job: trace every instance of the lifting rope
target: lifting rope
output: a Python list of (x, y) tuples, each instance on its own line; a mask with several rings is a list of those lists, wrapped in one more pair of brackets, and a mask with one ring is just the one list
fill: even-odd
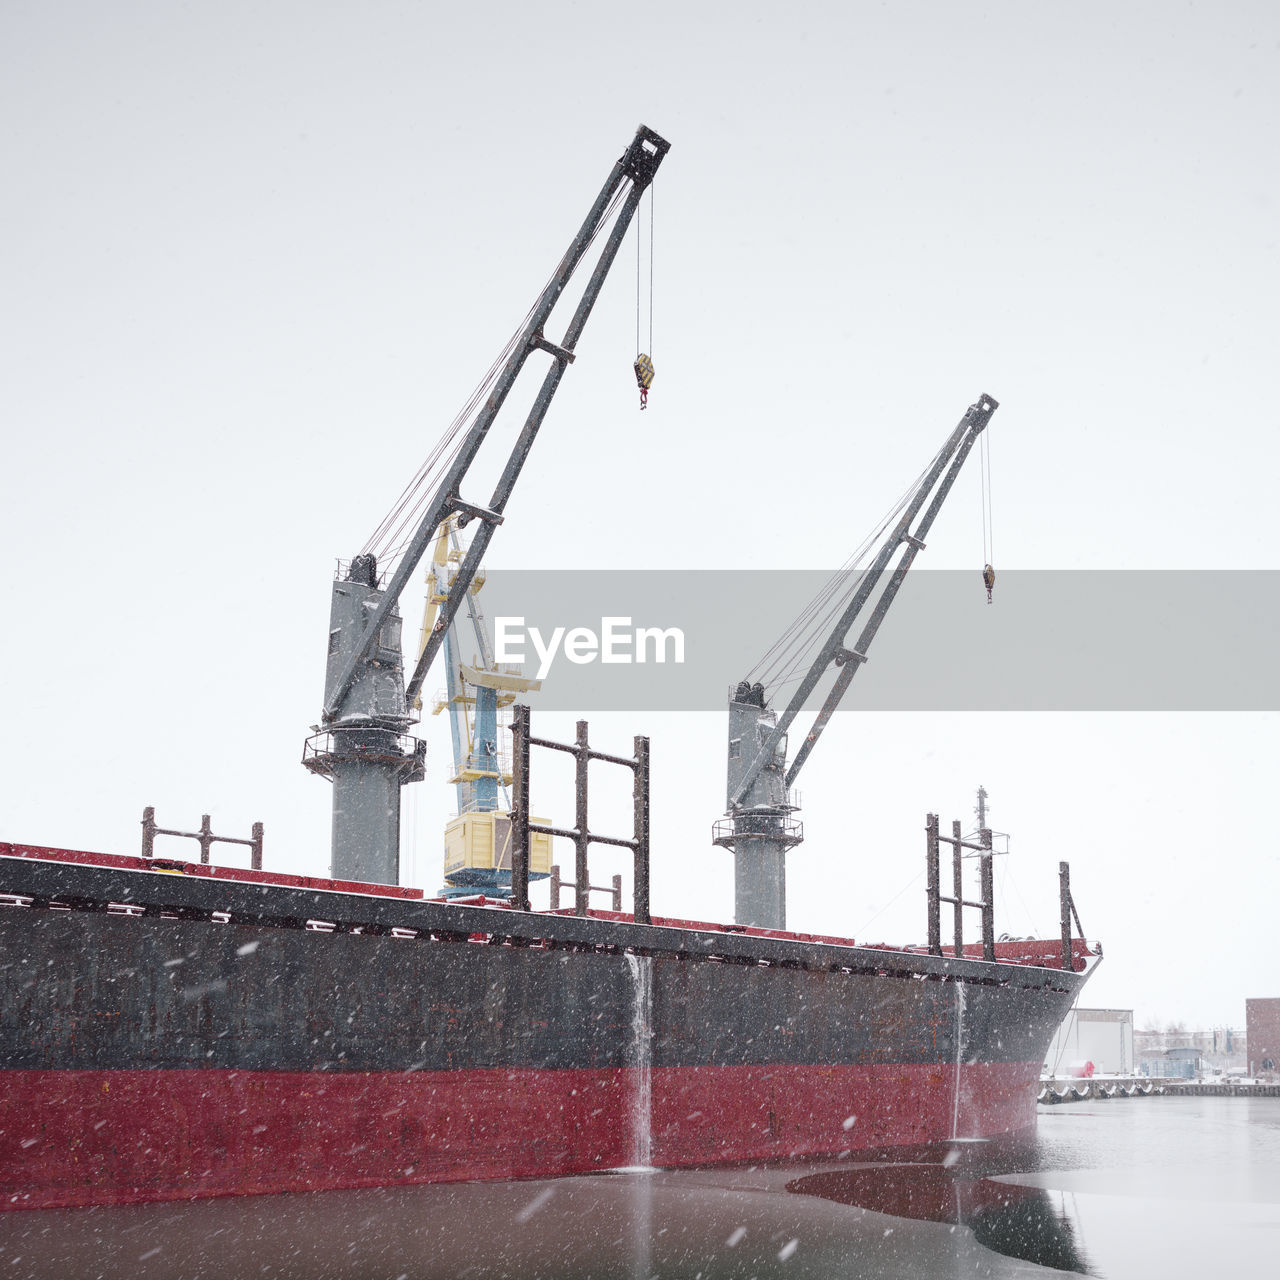
[(989, 423), (979, 440), (983, 530), (983, 555), (984, 565), (982, 577), (987, 594), (987, 602), (992, 604), (992, 593), (995, 581), (991, 493), (990, 460), (990, 428)]
[(748, 674), (749, 679), (764, 683), (771, 697), (799, 681), (820, 645), (851, 599), (890, 527), (897, 521), (938, 458), (937, 453), (843, 565), (827, 580), (814, 597)]
[(654, 268), (654, 188), (657, 184), (655, 179), (649, 186), (650, 217), (649, 240), (649, 259), (648, 354), (641, 349), (641, 302), (642, 296), (641, 273), (641, 241), (640, 220), (637, 219), (636, 333), (636, 349), (638, 353), (633, 366), (640, 394), (640, 407), (643, 411), (647, 406), (648, 393), (653, 381), (655, 372), (652, 356), (653, 349), (653, 290)]

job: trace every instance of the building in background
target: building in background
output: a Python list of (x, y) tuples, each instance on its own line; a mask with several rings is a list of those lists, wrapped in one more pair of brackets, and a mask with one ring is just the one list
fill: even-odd
[(1045, 1065), (1049, 1074), (1055, 1076), (1079, 1075), (1084, 1071), (1086, 1064), (1092, 1063), (1092, 1073), (1126, 1075), (1134, 1072), (1134, 1034), (1132, 1010), (1101, 1009), (1074, 1009), (1068, 1014), (1051, 1043)]
[(1266, 1076), (1280, 1073), (1280, 997), (1246, 999), (1246, 1028), (1248, 1048), (1249, 1070), (1250, 1075)]
[(1178, 1024), (1162, 1030), (1148, 1029), (1135, 1031), (1135, 1053), (1139, 1072), (1151, 1077), (1195, 1078), (1202, 1075), (1245, 1074), (1247, 1069), (1246, 1037), (1232, 1027), (1216, 1027), (1208, 1030), (1190, 1031)]

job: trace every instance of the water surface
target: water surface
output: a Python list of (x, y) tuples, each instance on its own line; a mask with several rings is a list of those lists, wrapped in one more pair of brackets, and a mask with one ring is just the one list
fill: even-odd
[(566, 1179), (249, 1197), (176, 1204), (0, 1214), (0, 1277), (119, 1278), (405, 1280), (465, 1276), (553, 1280), (715, 1280), (754, 1277), (890, 1278), (1099, 1276), (1113, 1280), (1197, 1280), (1235, 1268), (1245, 1275), (1271, 1275), (1280, 1249), (1280, 1099), (1152, 1098), (1080, 1103), (1041, 1110), (1036, 1142), (1015, 1152), (962, 1143), (944, 1165), (867, 1165), (851, 1160), (749, 1168), (624, 1172)]

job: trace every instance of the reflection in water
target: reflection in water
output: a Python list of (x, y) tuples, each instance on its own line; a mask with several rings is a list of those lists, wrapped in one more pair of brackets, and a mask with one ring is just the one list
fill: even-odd
[(952, 1167), (834, 1162), (618, 1173), (521, 1182), (461, 1183), (83, 1209), (0, 1212), (0, 1280), (392, 1280), (695, 1280), (919, 1280), (936, 1276), (977, 1280), (1038, 1280), (1049, 1269), (1116, 1280), (1204, 1280), (1208, 1276), (1271, 1277), (1280, 1235), (1280, 1099), (1170, 1098), (1057, 1107), (1042, 1117), (1035, 1141), (1022, 1144), (957, 1142)]
[(1046, 1190), (956, 1174), (940, 1165), (895, 1165), (891, 1166), (863, 1167), (802, 1177), (787, 1184), (787, 1190), (899, 1217), (967, 1226), (979, 1242), (997, 1253), (1064, 1271), (1088, 1273), (1090, 1268), (1076, 1239), (1076, 1228), (1065, 1212), (1057, 1212)]

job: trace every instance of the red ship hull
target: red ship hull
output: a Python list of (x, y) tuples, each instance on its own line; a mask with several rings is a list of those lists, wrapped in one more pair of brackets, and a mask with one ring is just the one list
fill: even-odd
[[(6, 1072), (0, 1123), (6, 1170), (1, 1190), (9, 1208), (44, 1208), (432, 1182), (556, 1176), (628, 1166), (635, 1156), (633, 1071), (556, 1071), (357, 1074), (123, 1070)], [(955, 1069), (839, 1066), (827, 1067), (673, 1069), (655, 1072), (650, 1161), (662, 1167), (828, 1155), (844, 1150), (924, 1147), (951, 1133)], [(981, 1064), (960, 1069), (967, 1128), (1001, 1136), (1033, 1125), (1037, 1066)]]

